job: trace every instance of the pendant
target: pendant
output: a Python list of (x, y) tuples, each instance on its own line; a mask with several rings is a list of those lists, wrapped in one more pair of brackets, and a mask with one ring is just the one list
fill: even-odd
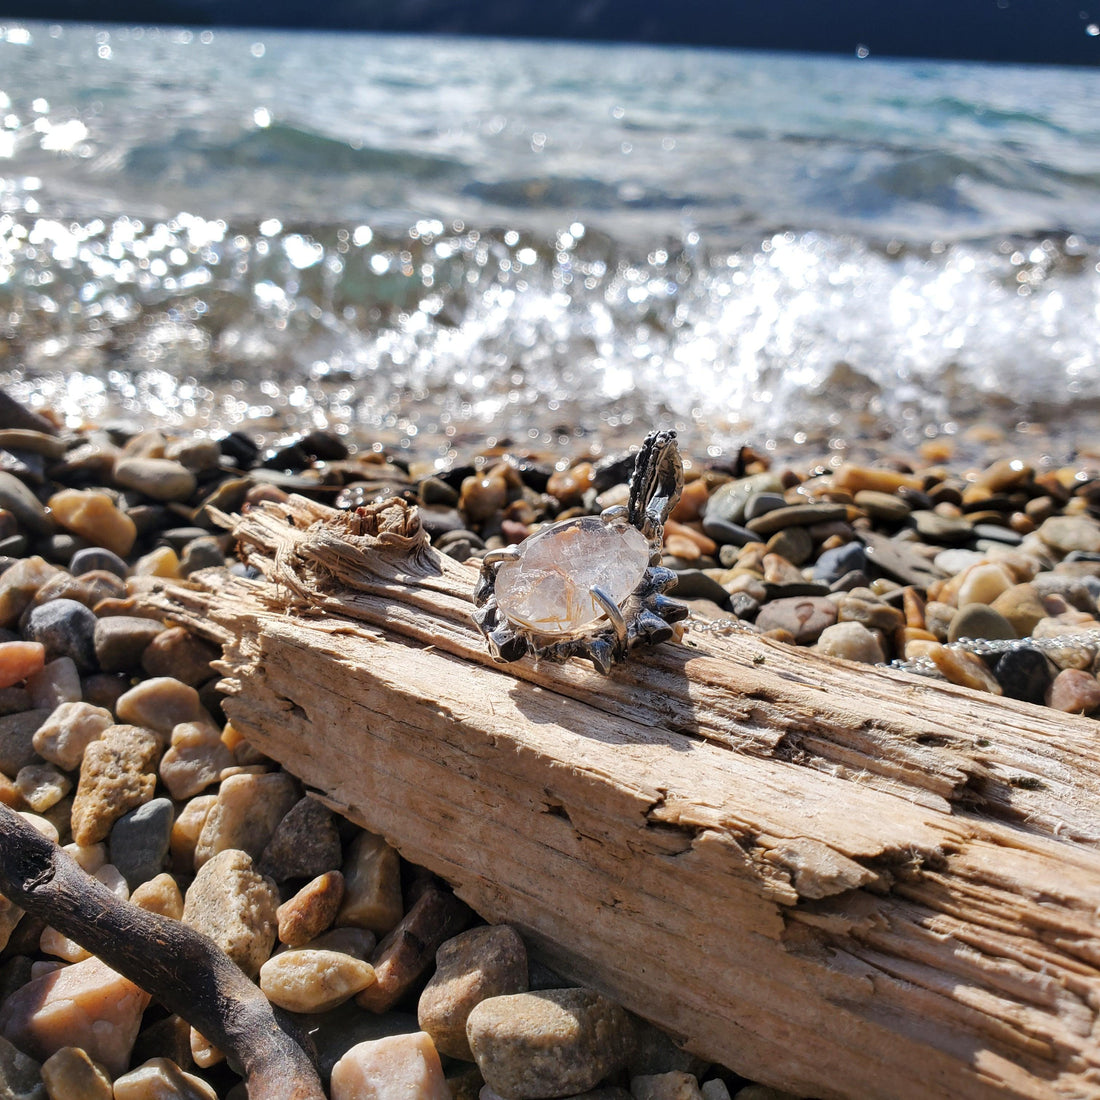
[(686, 618), (689, 609), (662, 594), (675, 583), (676, 573), (660, 565), (664, 525), (683, 489), (683, 468), (673, 430), (650, 433), (639, 452), (629, 484), (628, 505), (609, 508), (597, 516), (578, 517), (545, 526), (517, 545), (487, 552), (473, 596), (478, 609), (473, 617), (495, 660), (508, 663), (530, 653), (539, 658), (563, 660), (573, 656), (587, 657), (604, 675), (636, 646), (664, 642), (674, 635), (672, 624)]

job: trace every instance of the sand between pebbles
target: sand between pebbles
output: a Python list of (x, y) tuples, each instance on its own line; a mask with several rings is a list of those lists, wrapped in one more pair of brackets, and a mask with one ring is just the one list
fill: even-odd
[[(541, 523), (623, 503), (632, 459), (626, 454), (560, 461), (498, 450), (440, 472), (369, 447), (352, 454), (341, 436), (319, 430), (263, 449), (244, 431), (217, 438), (92, 426), (71, 432), (0, 397), (0, 801), (25, 814), (120, 897), (205, 931), (277, 1004), (298, 1016), (317, 1044), (324, 1078), (335, 1100), (405, 1096), (532, 1100), (589, 1093), (640, 1100), (768, 1100), (782, 1095), (682, 1053), (668, 1038), (592, 991), (570, 988), (531, 960), (513, 928), (485, 926), (439, 882), (305, 794), (295, 778), (254, 750), (221, 714), (210, 645), (143, 613), (140, 593), (151, 583), (208, 568), (244, 569), (207, 508), (231, 512), (296, 491), (346, 509), (392, 493), (417, 502), (434, 544), (460, 561), (523, 538)], [(1100, 709), (1096, 636), (1100, 590), (1100, 471), (1082, 462), (1032, 464), (1020, 457), (952, 469), (949, 452), (935, 448), (869, 465), (776, 463), (746, 447), (734, 460), (708, 464), (687, 455), (687, 488), (666, 530), (665, 561), (680, 577), (673, 595), (692, 605), (694, 630), (712, 621), (869, 664), (892, 661), (975, 688), (1080, 714)], [(56, 931), (5, 903), (0, 912), (0, 1081), (18, 1098), (244, 1097), (244, 1084), (204, 1038)], [(410, 929), (430, 948), (420, 961), (394, 947)]]

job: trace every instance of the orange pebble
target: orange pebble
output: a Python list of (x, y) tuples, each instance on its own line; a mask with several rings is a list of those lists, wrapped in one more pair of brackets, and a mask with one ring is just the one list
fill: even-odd
[(12, 641), (0, 644), (0, 689), (13, 686), (42, 669), (45, 663), (45, 646), (39, 642)]

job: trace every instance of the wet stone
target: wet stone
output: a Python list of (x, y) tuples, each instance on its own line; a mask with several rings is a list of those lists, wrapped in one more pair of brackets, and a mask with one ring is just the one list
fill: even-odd
[(13, 514), (25, 532), (33, 536), (45, 536), (50, 534), (55, 527), (47, 510), (34, 494), (19, 478), (8, 472), (0, 470), (0, 507)]
[(114, 480), (121, 486), (135, 490), (157, 501), (185, 501), (193, 494), (197, 485), (195, 475), (179, 462), (168, 459), (141, 457), (124, 457), (117, 461), (114, 468)]
[(340, 867), (342, 858), (341, 845), (336, 823), (332, 813), (315, 798), (305, 797), (298, 801), (278, 823), (262, 854), (260, 862), (261, 869), (279, 882), (294, 878), (312, 878)]
[(591, 1089), (627, 1063), (634, 1040), (630, 1019), (622, 1009), (597, 993), (583, 989), (560, 989), (490, 998), (478, 1003), (469, 1016), (467, 1031), (470, 1046), (487, 1085), (502, 1096), (517, 1100), (534, 1100), (575, 1095)]
[(864, 571), (867, 564), (866, 552), (862, 543), (853, 541), (822, 552), (812, 567), (814, 580), (831, 585), (850, 572), (857, 570)]
[(973, 535), (972, 525), (966, 520), (942, 516), (935, 512), (919, 510), (911, 513), (910, 521), (922, 539), (928, 542), (946, 546), (955, 546), (969, 541)]
[(114, 1084), (113, 1100), (218, 1100), (216, 1090), (200, 1077), (186, 1072), (172, 1060), (162, 1057), (151, 1059), (117, 1079)]
[(278, 937), (281, 942), (292, 947), (300, 947), (308, 943), (329, 928), (335, 919), (344, 895), (344, 880), (340, 871), (328, 871), (316, 877), (280, 906), (277, 911)]
[(418, 1017), (421, 1028), (430, 1035), (437, 1049), (448, 1056), (468, 1061), (474, 1060), (466, 1034), (467, 1020), (474, 1007), (486, 998), (527, 992), (528, 982), (526, 947), (517, 932), (507, 924), (472, 929), (444, 942), (436, 953), (436, 971), (419, 998)]
[(106, 838), (115, 822), (125, 813), (151, 799), (156, 785), (155, 767), (159, 752), (157, 740), (148, 730), (133, 725), (115, 725), (108, 728), (86, 748), (81, 766), (79, 782), (72, 810), (73, 839), (80, 844), (93, 844)]
[(151, 879), (160, 872), (168, 852), (174, 816), (172, 800), (165, 798), (155, 798), (125, 814), (116, 821), (110, 832), (109, 847), (111, 861), (123, 876), (131, 889)]
[(746, 501), (744, 511), (744, 517), (746, 524), (759, 517), (787, 506), (786, 498), (779, 492), (760, 492), (752, 495)]
[(792, 505), (776, 509), (747, 522), (746, 526), (760, 537), (767, 537), (786, 527), (794, 525), (808, 526), (845, 520), (847, 516), (847, 507), (841, 504), (821, 503)]
[(675, 581), (668, 591), (669, 595), (681, 600), (696, 599), (709, 599), (720, 605), (724, 604), (728, 597), (728, 593), (720, 583), (707, 573), (699, 569), (688, 568), (677, 571)]
[(61, 1048), (43, 1063), (41, 1072), (50, 1100), (113, 1100), (112, 1082), (102, 1067), (93, 1062), (86, 1052), (79, 1048), (70, 1046)]
[(308, 948), (297, 948), (273, 956), (261, 966), (259, 977), (260, 988), (272, 1003), (288, 1011), (304, 1013), (320, 1013), (336, 1007), (362, 991), (376, 980), (373, 965), (344, 953)]
[(935, 645), (930, 647), (927, 655), (948, 682), (997, 695), (1003, 695), (1003, 690), (985, 663), (977, 656), (967, 651), (947, 648), (941, 645)]
[(756, 618), (756, 625), (761, 631), (786, 630), (793, 636), (797, 644), (807, 645), (816, 642), (824, 629), (837, 621), (837, 608), (834, 601), (824, 596), (779, 598), (763, 606)]
[(61, 572), (50, 578), (37, 592), (31, 602), (31, 606), (37, 606), (52, 600), (63, 599), (75, 600), (92, 610), (105, 601), (125, 597), (126, 583), (109, 571), (95, 570), (77, 577)]
[(910, 507), (903, 499), (891, 493), (885, 493), (873, 490), (860, 490), (854, 494), (854, 503), (871, 517), (886, 523), (904, 523), (910, 513)]
[(51, 511), (56, 521), (68, 531), (85, 539), (94, 547), (100, 547), (122, 558), (129, 554), (137, 537), (137, 528), (131, 516), (122, 511), (108, 494), (95, 490), (63, 489), (51, 497), (49, 503)]
[(81, 701), (61, 703), (41, 720), (33, 733), (32, 744), (34, 749), (42, 758), (55, 764), (65, 771), (72, 771), (79, 767), (87, 746), (114, 723), (110, 710)]
[(229, 849), (216, 854), (201, 867), (186, 893), (183, 921), (213, 939), (248, 975), (254, 977), (271, 954), (276, 939), (278, 892), (273, 882), (256, 871), (248, 854), (239, 850)]
[(128, 568), (123, 558), (114, 552), (103, 547), (94, 546), (78, 550), (73, 556), (69, 564), (69, 571), (75, 576), (94, 571), (108, 571), (123, 579), (127, 576)]
[(708, 514), (704, 519), (702, 524), (704, 533), (721, 546), (728, 545), (734, 547), (741, 547), (758, 540), (758, 536), (747, 528), (716, 516), (712, 516)]
[(939, 571), (920, 553), (903, 542), (869, 531), (862, 531), (859, 536), (866, 549), (870, 575), (883, 575), (906, 585), (922, 587), (940, 576)]
[(1042, 652), (1029, 646), (1006, 651), (998, 660), (994, 670), (996, 678), (1007, 697), (1042, 705), (1055, 673), (1051, 664)]
[(1100, 552), (1100, 525), (1085, 516), (1058, 515), (1045, 520), (1040, 526), (1037, 533), (1042, 542), (1053, 549), (1064, 554), (1074, 551), (1083, 551), (1093, 553)]
[(94, 669), (97, 663), (94, 640), (94, 634), (97, 620), (92, 611), (83, 604), (71, 599), (56, 599), (32, 608), (25, 619), (24, 634), (28, 640), (43, 643), (48, 660), (68, 656), (81, 671)]
[(1014, 585), (999, 595), (991, 604), (991, 609), (1002, 615), (1010, 624), (1018, 637), (1028, 637), (1046, 616), (1046, 611), (1037, 589), (1030, 583)]
[(0, 627), (9, 627), (15, 624), (42, 586), (58, 573), (57, 569), (38, 555), (18, 560), (0, 575)]
[(451, 1100), (451, 1093), (444, 1076), (439, 1057), (429, 1037), (420, 1031), (411, 1034), (393, 1035), (356, 1044), (344, 1054), (331, 1070), (331, 1100)]
[(40, 1062), (25, 1054), (5, 1038), (0, 1037), (0, 1096), (5, 1100), (48, 1100), (48, 1095), (42, 1082)]
[(724, 484), (713, 493), (707, 502), (704, 517), (704, 531), (718, 542), (723, 540), (705, 528), (708, 522), (719, 520), (736, 525), (743, 525), (745, 518), (745, 510), (747, 502), (753, 495), (764, 492), (779, 492), (782, 488), (782, 484), (777, 474), (768, 472)]
[(891, 606), (875, 596), (870, 590), (848, 592), (838, 598), (836, 603), (838, 622), (858, 622), (870, 629), (877, 629), (888, 635), (904, 625), (904, 615), (900, 609)]
[(141, 668), (142, 655), (151, 642), (164, 630), (163, 624), (157, 620), (131, 616), (119, 615), (97, 619), (94, 630), (94, 647), (100, 670), (106, 672), (135, 672)]
[(1016, 631), (1009, 620), (991, 607), (984, 603), (968, 603), (961, 607), (952, 619), (948, 630), (947, 641), (953, 642), (968, 638), (996, 640), (1012, 640), (1017, 638)]

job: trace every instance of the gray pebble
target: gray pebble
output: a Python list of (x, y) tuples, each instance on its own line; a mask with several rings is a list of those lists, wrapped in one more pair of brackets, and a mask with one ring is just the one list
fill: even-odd
[(677, 572), (676, 581), (669, 594), (681, 599), (707, 598), (721, 605), (725, 605), (729, 595), (719, 582), (701, 570), (689, 568)]
[(972, 525), (965, 519), (941, 516), (934, 511), (914, 511), (910, 517), (910, 522), (922, 539), (939, 545), (953, 546), (969, 542), (973, 535)]
[(105, 570), (113, 573), (124, 580), (127, 576), (128, 568), (124, 560), (113, 552), (105, 548), (92, 546), (78, 550), (73, 556), (69, 564), (69, 570), (75, 577), (96, 570)]
[(816, 642), (823, 630), (837, 622), (837, 607), (834, 601), (823, 596), (809, 596), (779, 599), (765, 604), (757, 615), (756, 624), (761, 631), (781, 629), (791, 633), (798, 644), (808, 645)]
[(1013, 640), (1017, 638), (1017, 633), (1007, 618), (986, 604), (976, 603), (969, 603), (960, 608), (952, 618), (947, 633), (947, 642), (954, 642), (964, 638), (972, 638)]
[(707, 501), (704, 523), (715, 520), (722, 520), (737, 525), (743, 524), (745, 517), (745, 509), (748, 499), (755, 494), (767, 492), (778, 492), (783, 488), (777, 473), (766, 472), (721, 485)]
[(845, 505), (829, 503), (810, 503), (806, 504), (789, 505), (770, 511), (747, 522), (746, 526), (760, 537), (766, 537), (771, 535), (785, 527), (796, 525), (808, 526), (846, 520), (848, 512)]
[(45, 646), (48, 660), (60, 657), (70, 657), (81, 672), (96, 668), (95, 636), (96, 618), (93, 612), (82, 603), (69, 599), (54, 599), (33, 608), (28, 612), (24, 625), (24, 635), (27, 640), (39, 642)]
[(738, 548), (759, 540), (755, 533), (740, 525), (716, 516), (712, 518), (708, 513), (703, 522), (703, 530), (706, 535), (722, 546), (729, 546), (733, 548)]
[(165, 628), (162, 622), (144, 617), (121, 615), (97, 619), (94, 629), (94, 648), (102, 672), (136, 672), (140, 670), (142, 656), (146, 648)]
[(131, 891), (161, 872), (168, 851), (175, 810), (170, 799), (161, 796), (135, 808), (115, 822), (109, 836), (110, 861), (125, 878)]
[(28, 765), (41, 762), (41, 758), (35, 749), (33, 743), (34, 735), (50, 716), (53, 709), (38, 708), (0, 717), (0, 772), (13, 779), (20, 769)]
[(813, 567), (813, 576), (815, 580), (831, 585), (846, 574), (854, 570), (865, 570), (867, 563), (867, 555), (862, 543), (855, 541), (823, 551), (819, 556)]
[(0, 470), (0, 508), (6, 509), (14, 515), (26, 533), (33, 536), (47, 536), (54, 532), (54, 523), (45, 507), (34, 494), (21, 480), (10, 473)]
[(186, 501), (194, 492), (197, 484), (195, 475), (180, 463), (166, 459), (133, 456), (120, 458), (114, 466), (114, 480), (122, 487), (134, 490), (155, 501)]
[(749, 497), (745, 505), (744, 516), (747, 523), (756, 518), (776, 510), (787, 506), (786, 498), (780, 493), (774, 492), (760, 492)]

